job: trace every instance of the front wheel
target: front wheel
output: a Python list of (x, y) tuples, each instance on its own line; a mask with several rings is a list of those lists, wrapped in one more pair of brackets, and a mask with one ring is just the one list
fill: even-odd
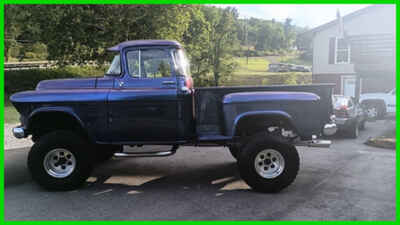
[(72, 190), (77, 188), (83, 184), (90, 175), (92, 168), (92, 161), (90, 161), (89, 152), (89, 146), (84, 139), (72, 132), (68, 131), (56, 131), (45, 135), (37, 142), (33, 145), (28, 155), (28, 167), (34, 180), (43, 187), (49, 190)]
[(299, 168), (299, 156), (297, 150), (293, 145), (287, 144), (273, 137), (269, 137), (264, 134), (257, 134), (250, 140), (240, 153), (238, 164), (240, 174), (243, 180), (255, 191), (269, 193), (278, 192), (290, 185), (296, 178)]

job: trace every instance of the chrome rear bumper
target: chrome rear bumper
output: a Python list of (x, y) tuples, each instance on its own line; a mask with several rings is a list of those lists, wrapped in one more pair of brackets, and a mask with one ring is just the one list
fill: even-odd
[(333, 135), (337, 132), (338, 128), (336, 124), (335, 123), (331, 123), (329, 124), (325, 124), (323, 130), (323, 134), (327, 136), (329, 136)]
[(19, 139), (24, 138), (28, 137), (27, 136), (24, 128), (22, 127), (14, 127), (12, 130), (14, 136)]

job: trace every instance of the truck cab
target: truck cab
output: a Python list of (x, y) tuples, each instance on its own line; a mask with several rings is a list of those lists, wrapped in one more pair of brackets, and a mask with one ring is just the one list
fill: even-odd
[(155, 141), (159, 142), (172, 142), (186, 139), (194, 135), (193, 122), (192, 97), (194, 92), (192, 79), (190, 73), (188, 59), (179, 43), (170, 41), (148, 41), (141, 43), (135, 42), (133, 46), (129, 41), (108, 49), (117, 53), (106, 75), (114, 79), (114, 85), (108, 94), (109, 126), (107, 135), (113, 143), (150, 142)]

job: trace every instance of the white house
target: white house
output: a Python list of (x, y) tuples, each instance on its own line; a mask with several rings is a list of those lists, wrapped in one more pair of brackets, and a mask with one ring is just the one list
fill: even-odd
[[(393, 65), (395, 65), (395, 49), (396, 15), (395, 5), (372, 5), (315, 28), (306, 33), (313, 35), (313, 65), (312, 69), (313, 83), (336, 83), (334, 91), (337, 94), (341, 94), (349, 96), (354, 96), (356, 87), (356, 73), (361, 74), (360, 92), (363, 93), (389, 90), (395, 86), (395, 71), (387, 70), (374, 71), (373, 66), (357, 66), (364, 69), (356, 70), (354, 56), (355, 52), (367, 51), (369, 49), (374, 52), (369, 55), (377, 56), (389, 46), (392, 51), (388, 61), (393, 60)], [(357, 46), (364, 49), (352, 49), (361, 39), (365, 45)], [(357, 63), (363, 63), (362, 58), (359, 54), (357, 57)], [(378, 61), (380, 57), (375, 57), (374, 61)], [(367, 62), (371, 64), (372, 58)], [(368, 76), (362, 77), (368, 73)]]

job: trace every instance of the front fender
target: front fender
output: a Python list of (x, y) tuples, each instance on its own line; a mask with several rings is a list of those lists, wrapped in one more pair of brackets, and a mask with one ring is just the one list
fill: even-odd
[(79, 125), (83, 132), (90, 139), (88, 140), (94, 141), (94, 137), (88, 130), (81, 119), (73, 109), (69, 107), (61, 106), (56, 106), (52, 107), (48, 106), (50, 107), (44, 107), (38, 108), (34, 110), (31, 112), (26, 120), (26, 124), (25, 126), (28, 131), (31, 132), (32, 126), (32, 122), (34, 122), (35, 117), (38, 116), (43, 113), (61, 113), (68, 116), (73, 118)]
[(29, 125), (32, 119), (33, 118), (40, 113), (47, 112), (56, 112), (65, 113), (75, 118), (82, 127), (83, 128), (85, 127), (84, 124), (77, 114), (76, 114), (72, 108), (68, 107), (61, 106), (59, 107), (41, 107), (36, 109), (31, 112), (27, 119), (27, 127), (29, 130)]
[(284, 120), (291, 127), (292, 127), (294, 132), (297, 132), (293, 118), (287, 113), (283, 111), (275, 110), (269, 110), (267, 111), (251, 111), (240, 114), (235, 118), (232, 125), (231, 124), (231, 128), (232, 129), (229, 129), (230, 125), (227, 124), (226, 129), (229, 134), (229, 130), (232, 131), (231, 132), (230, 136), (234, 136), (237, 135), (238, 129), (241, 122), (247, 120), (247, 119), (258, 118), (263, 117), (265, 120), (279, 118)]

